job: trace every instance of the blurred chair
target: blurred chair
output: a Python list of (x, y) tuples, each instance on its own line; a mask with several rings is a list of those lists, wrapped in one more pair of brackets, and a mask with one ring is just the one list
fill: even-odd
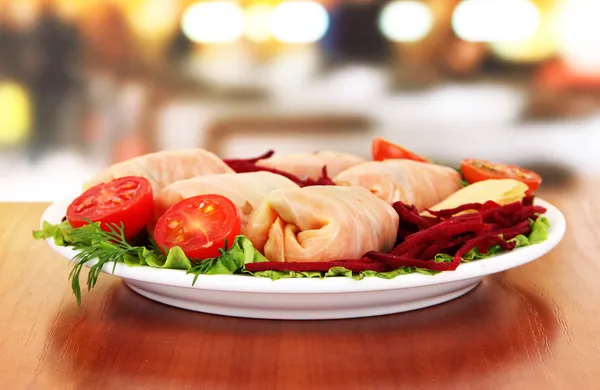
[[(226, 118), (218, 119), (206, 129), (204, 142), (205, 148), (220, 156), (227, 157), (227, 148), (237, 141), (250, 139), (258, 143), (261, 150), (276, 149), (280, 151), (284, 149), (300, 152), (321, 150), (333, 147), (337, 150), (351, 152), (346, 146), (346, 142), (354, 140), (362, 143), (362, 139), (369, 140), (374, 131), (373, 122), (367, 117), (356, 115), (305, 115), (301, 116), (261, 116)], [(244, 154), (251, 155), (256, 152), (244, 147)], [(306, 142), (304, 148), (313, 148), (310, 150), (303, 150), (302, 141)], [(247, 140), (244, 145), (248, 144)]]

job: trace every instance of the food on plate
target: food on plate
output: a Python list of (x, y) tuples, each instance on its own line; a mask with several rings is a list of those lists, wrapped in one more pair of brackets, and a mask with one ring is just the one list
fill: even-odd
[(429, 208), (431, 210), (437, 210), (452, 209), (465, 204), (476, 203), (483, 203), (487, 201), (492, 201), (501, 205), (507, 204), (520, 201), (525, 197), (529, 187), (522, 182), (510, 179), (504, 179), (502, 180), (487, 180), (474, 183), (455, 192), (442, 201)]
[(97, 174), (84, 185), (84, 189), (118, 178), (128, 176), (137, 176), (144, 177), (150, 181), (155, 194), (168, 185), (177, 181), (207, 174), (233, 173), (233, 170), (218, 157), (212, 153), (202, 149), (166, 151), (148, 154), (114, 164)]
[(461, 170), (466, 181), (470, 184), (491, 179), (511, 179), (523, 182), (527, 185), (529, 189), (528, 193), (532, 194), (536, 192), (542, 182), (541, 176), (534, 172), (517, 166), (491, 162), (477, 159), (464, 159), (461, 164)]
[(360, 186), (368, 189), (381, 199), (390, 204), (400, 201), (404, 203), (415, 205), (420, 210), (433, 206), (460, 189), (460, 175), (456, 170), (444, 166), (408, 160), (394, 159), (392, 160), (366, 162), (351, 168), (334, 177), (333, 180), (336, 184), (346, 186)]
[(102, 229), (108, 231), (111, 225), (124, 223), (125, 229), (124, 234), (127, 239), (131, 239), (141, 232), (152, 216), (153, 203), (152, 188), (150, 182), (142, 177), (123, 177), (107, 183), (102, 183), (90, 188), (72, 202), (67, 209), (66, 218), (73, 228), (77, 228), (87, 225), (90, 221), (99, 223)]
[(310, 179), (316, 180), (322, 177), (324, 167), (326, 167), (326, 172), (332, 177), (349, 168), (365, 162), (365, 159), (351, 154), (328, 151), (322, 151), (314, 153), (303, 153), (283, 155), (277, 155), (264, 159), (259, 160), (255, 163), (259, 166), (278, 170), (286, 172), (298, 177), (303, 180)]
[(392, 143), (381, 138), (375, 138), (372, 144), (372, 159), (375, 161), (381, 161), (391, 159), (405, 159), (422, 162), (428, 162), (430, 161), (398, 145)]
[(272, 151), (256, 158), (223, 160), (208, 151), (194, 150), (155, 153), (113, 165), (90, 181), (87, 190), (67, 207), (65, 221), (55, 224), (44, 221), (40, 230), (34, 232), (35, 239), (52, 239), (56, 245), (72, 247), (76, 252), (73, 269), (69, 276), (78, 304), (81, 299), (80, 274), (83, 266), (91, 266), (87, 281), (88, 289), (93, 288), (99, 275), (109, 264), (183, 270), (194, 275), (192, 286), (200, 275), (243, 275), (276, 279), (344, 276), (359, 279), (367, 277), (391, 278), (412, 273), (431, 275), (444, 271), (455, 271), (461, 263), (488, 258), (505, 251), (539, 243), (547, 239), (550, 226), (544, 214), (546, 210), (534, 204), (534, 192), (542, 181), (538, 174), (515, 167), (464, 159), (461, 171), (428, 162), (411, 152), (380, 139), (373, 142), (374, 161), (366, 162), (361, 158), (343, 153), (325, 152), (274, 157)]
[(232, 201), (239, 208), (242, 225), (245, 225), (251, 213), (273, 190), (283, 188), (300, 188), (294, 182), (283, 176), (268, 172), (253, 172), (253, 173), (206, 175), (176, 182), (169, 185), (159, 192), (154, 201), (154, 220), (158, 219), (166, 210), (184, 199), (199, 195), (212, 194), (222, 195)]
[(251, 216), (250, 220), (242, 232), (265, 257), (272, 261), (307, 262), (317, 262), (359, 258), (366, 252), (373, 250), (386, 251), (392, 248), (396, 239), (398, 223), (398, 216), (392, 207), (361, 187), (313, 186), (299, 189), (283, 189), (273, 191)]
[(241, 228), (239, 211), (235, 204), (227, 198), (220, 195), (200, 195), (185, 199), (168, 209), (159, 219), (154, 230), (154, 239), (159, 247), (171, 249), (176, 246), (180, 248), (189, 259), (200, 260), (214, 257), (219, 255), (219, 249), (223, 248), (226, 242), (233, 242), (240, 232)]

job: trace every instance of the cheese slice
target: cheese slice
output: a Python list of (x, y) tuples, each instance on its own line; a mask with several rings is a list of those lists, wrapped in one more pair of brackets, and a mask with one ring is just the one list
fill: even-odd
[(528, 189), (527, 185), (519, 181), (511, 179), (504, 179), (500, 180), (488, 180), (474, 183), (456, 192), (441, 202), (430, 208), (430, 210), (435, 211), (455, 208), (468, 203), (484, 203), (488, 201), (493, 201), (501, 205), (509, 204), (523, 199)]

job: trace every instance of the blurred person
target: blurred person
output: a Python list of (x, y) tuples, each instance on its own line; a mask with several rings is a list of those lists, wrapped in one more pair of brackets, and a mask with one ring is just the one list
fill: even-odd
[(59, 139), (61, 118), (62, 111), (70, 92), (74, 90), (76, 85), (76, 77), (73, 70), (77, 65), (78, 54), (80, 49), (79, 34), (75, 28), (62, 22), (57, 16), (52, 3), (46, 0), (39, 4), (28, 1), (20, 1), (11, 3), (12, 14), (17, 22), (16, 36), (18, 44), (17, 49), (14, 54), (18, 62), (18, 71), (17, 78), (25, 84), (32, 95), (33, 105), (33, 124), (29, 149), (29, 156), (31, 161), (37, 161), (44, 151), (55, 146)]
[(8, 7), (6, 3), (0, 3), (0, 80), (14, 78), (18, 66), (14, 52), (16, 51), (18, 43), (16, 37), (16, 33), (14, 27), (10, 22), (8, 15)]
[(121, 7), (114, 0), (95, 4), (83, 21), (88, 47), (87, 67), (94, 74), (101, 74), (119, 80), (134, 76), (139, 72), (139, 61), (140, 55), (133, 32), (129, 25)]
[[(106, 165), (115, 161), (141, 154), (147, 151), (145, 135), (139, 125), (146, 102), (149, 82), (145, 81), (147, 77), (142, 57), (133, 32), (128, 23), (122, 8), (116, 2), (111, 1), (96, 4), (88, 19), (84, 21), (86, 37), (89, 43), (89, 56), (86, 63), (89, 71), (89, 96), (92, 107), (86, 121), (86, 142), (89, 155)], [(157, 82), (152, 78), (152, 83)]]
[(190, 59), (194, 51), (194, 44), (185, 34), (182, 29), (177, 29), (171, 41), (168, 46), (167, 57), (169, 64), (179, 69)]
[(364, 62), (381, 62), (387, 60), (391, 52), (389, 43), (380, 30), (378, 25), (379, 15), (386, 2), (378, 0), (350, 0), (339, 2), (330, 9), (330, 26), (322, 42), (327, 62), (334, 63), (351, 61)]

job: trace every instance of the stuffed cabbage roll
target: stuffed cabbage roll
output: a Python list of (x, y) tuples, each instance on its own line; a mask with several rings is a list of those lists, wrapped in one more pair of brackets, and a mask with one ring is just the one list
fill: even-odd
[(224, 196), (229, 199), (239, 208), (243, 226), (245, 225), (251, 213), (273, 190), (285, 188), (300, 188), (295, 183), (283, 176), (267, 172), (255, 172), (251, 173), (206, 175), (176, 182), (169, 185), (159, 192), (155, 199), (154, 222), (169, 208), (180, 201), (197, 195), (214, 194)]
[(420, 210), (433, 206), (460, 189), (460, 182), (461, 178), (458, 172), (451, 168), (438, 165), (407, 160), (395, 159), (391, 160), (366, 162), (349, 169), (334, 177), (333, 180), (337, 185), (365, 187), (378, 197), (390, 204), (399, 201), (408, 204), (412, 204)]
[(323, 167), (326, 166), (328, 175), (332, 177), (349, 168), (365, 162), (363, 158), (351, 154), (326, 151), (312, 153), (304, 153), (275, 156), (257, 162), (257, 165), (286, 172), (294, 175), (304, 180), (309, 179), (317, 179), (321, 177)]
[(313, 186), (297, 189), (282, 189), (273, 191), (254, 212), (242, 232), (252, 242), (255, 247), (271, 261), (285, 262), (317, 262), (355, 259), (359, 259), (367, 252), (373, 250), (386, 252), (392, 249), (396, 240), (399, 218), (393, 207), (375, 196), (366, 189), (360, 187)]
[(150, 181), (155, 194), (168, 185), (177, 181), (207, 174), (233, 173), (233, 170), (218, 157), (212, 153), (202, 149), (191, 149), (187, 150), (177, 150), (152, 153), (114, 164), (99, 173), (84, 185), (85, 190), (95, 185), (125, 176), (142, 176)]

